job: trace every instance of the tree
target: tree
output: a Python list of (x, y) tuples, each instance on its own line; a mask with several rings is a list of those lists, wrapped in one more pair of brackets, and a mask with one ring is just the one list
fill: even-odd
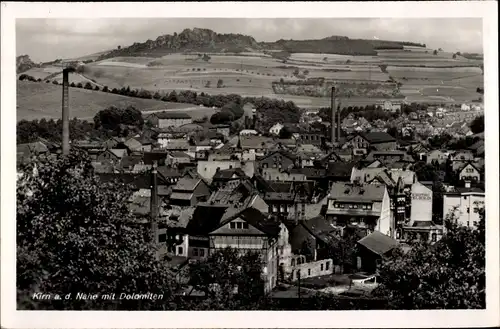
[[(127, 207), (129, 192), (122, 184), (102, 184), (94, 174), (90, 158), (74, 150), (68, 156), (40, 157), (27, 164), (21, 165), (20, 171), (23, 175), (17, 185), (17, 291), (19, 309), (60, 310), (166, 310), (172, 294), (173, 281), (163, 263), (156, 260), (153, 247), (148, 239), (149, 230), (136, 225), (136, 220)], [(163, 294), (162, 300), (146, 299), (119, 299), (120, 294), (145, 294), (149, 292)], [(115, 293), (116, 299), (76, 299), (77, 293), (96, 294)], [(33, 300), (33, 292), (50, 292), (52, 296), (59, 295), (61, 299)], [(72, 294), (68, 300), (64, 298), (67, 294)]]
[(100, 90), (99, 86), (96, 85), (94, 88), (95, 91), (99, 91)]
[(217, 88), (222, 88), (223, 86), (223, 80), (221, 79), (219, 79), (217, 83)]
[(71, 82), (70, 87), (76, 87), (76, 86), (74, 82)]
[(205, 85), (205, 88), (210, 88), (211, 84), (211, 82), (212, 81), (208, 80)]
[(117, 48), (119, 51), (121, 48), (121, 46), (119, 44)]
[(375, 295), (382, 296), (388, 299), (390, 308), (411, 310), (418, 309), (478, 309), (485, 308), (485, 215), (484, 208), (476, 210), (480, 213), (480, 221), (475, 228), (457, 225), (457, 216), (452, 212), (447, 215), (446, 223), (447, 233), (433, 245), (421, 242), (414, 245), (408, 253), (397, 251), (392, 259), (384, 261), (379, 270), (381, 285), (374, 291)]
[(161, 94), (159, 92), (155, 92), (155, 94), (153, 96), (154, 99), (159, 100), (162, 98)]
[(53, 80), (52, 83), (56, 85), (58, 85), (59, 84), (57, 80)]
[(206, 54), (204, 54), (202, 59), (207, 62), (212, 58)]
[(93, 88), (92, 89), (92, 84), (89, 82), (87, 82), (84, 87), (84, 89), (92, 90)]
[(300, 74), (300, 72), (298, 68), (296, 68), (293, 73), (294, 76), (296, 76)]
[(433, 55), (437, 55), (438, 54), (437, 50), (434, 50), (433, 53)]
[(279, 138), (282, 139), (290, 139), (292, 136), (292, 134), (288, 127), (284, 127), (280, 130), (279, 134)]
[(130, 106), (124, 109), (112, 106), (98, 112), (94, 117), (94, 124), (96, 129), (104, 128), (106, 130), (114, 131), (118, 129), (120, 125), (130, 126), (134, 126), (140, 129), (143, 127), (144, 121), (141, 111), (137, 110), (134, 106)]
[(83, 88), (83, 86), (81, 82), (76, 85), (78, 89), (79, 88)]
[(104, 86), (102, 90), (104, 92), (109, 92), (109, 90), (108, 86)]
[(210, 117), (210, 123), (215, 124), (224, 124), (232, 121), (234, 117), (234, 116), (231, 112), (227, 111), (219, 111), (221, 112), (217, 112)]
[(452, 58), (455, 59), (457, 58), (457, 54), (455, 54), (457, 53), (453, 54)]
[(484, 115), (479, 115), (481, 116), (477, 116), (470, 124), (470, 128), (472, 132), (472, 133), (476, 134), (479, 133), (484, 132), (485, 128), (484, 119)]
[(389, 127), (387, 131), (388, 134), (395, 138), (397, 138), (399, 134), (399, 131), (397, 127), (391, 126), (393, 127)]
[(307, 69), (303, 71), (303, 75), (305, 76), (309, 74), (309, 69), (308, 71)]
[(193, 310), (192, 306), (196, 307), (197, 310), (234, 310), (255, 309), (264, 297), (264, 282), (262, 278), (262, 273), (263, 263), (259, 253), (249, 252), (243, 255), (236, 249), (227, 248), (211, 254), (207, 260), (201, 261), (191, 265), (189, 271), (190, 279), (189, 284), (195, 287), (206, 294), (207, 298), (188, 308)]

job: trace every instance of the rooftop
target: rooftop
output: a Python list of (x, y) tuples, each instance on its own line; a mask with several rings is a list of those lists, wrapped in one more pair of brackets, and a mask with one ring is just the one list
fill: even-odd
[(191, 116), (184, 112), (178, 112), (166, 111), (162, 111), (164, 112), (159, 112), (151, 114), (152, 115), (157, 117), (160, 119), (191, 119)]
[(386, 191), (386, 187), (382, 185), (366, 184), (340, 183), (333, 183), (330, 190), (330, 198), (340, 201), (356, 201), (360, 202), (367, 201), (382, 201), (385, 191)]
[(375, 231), (358, 241), (358, 245), (359, 244), (365, 247), (371, 251), (381, 256), (398, 246), (398, 242), (390, 237), (385, 235), (378, 231)]

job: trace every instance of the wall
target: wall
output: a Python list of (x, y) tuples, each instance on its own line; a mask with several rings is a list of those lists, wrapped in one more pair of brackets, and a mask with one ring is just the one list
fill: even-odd
[(280, 169), (270, 168), (264, 168), (266, 169), (262, 169), (262, 175), (264, 179), (271, 181), (305, 181), (308, 179), (307, 178), (304, 174), (296, 173), (281, 172)]
[(412, 185), (411, 190), (411, 205), (410, 226), (416, 221), (428, 221), (432, 220), (432, 210), (433, 194), (432, 190), (420, 183), (417, 182)]
[(395, 140), (394, 142), (388, 142), (372, 144), (371, 146), (372, 146), (378, 150), (383, 151), (387, 151), (394, 150), (397, 148), (397, 144)]
[(446, 219), (446, 216), (453, 210), (454, 206), (458, 207), (456, 212), (455, 212), (458, 218), (458, 223), (461, 225), (472, 227), (474, 226), (474, 222), (478, 223), (480, 219), (479, 213), (474, 209), (478, 207), (480, 208), (484, 206), (484, 193), (465, 193), (461, 195), (457, 194), (445, 194), (443, 197), (443, 219)]
[(161, 128), (174, 127), (178, 127), (187, 124), (192, 123), (192, 119), (159, 119), (158, 122), (158, 127)]
[(300, 278), (303, 279), (310, 277), (315, 277), (325, 275), (329, 275), (333, 273), (334, 269), (333, 263), (332, 259), (327, 259), (319, 261), (306, 263), (295, 266), (292, 270), (292, 274), (291, 278), (293, 282), (298, 280), (298, 272), (300, 269)]
[(385, 189), (384, 196), (381, 204), (378, 202), (374, 203), (374, 209), (380, 209), (380, 216), (378, 222), (377, 229), (378, 231), (391, 237), (394, 237), (395, 225), (394, 221), (392, 219), (390, 207), (390, 198), (387, 189)]
[(276, 153), (271, 154), (260, 160), (258, 164), (260, 168), (271, 168), (286, 169), (290, 168), (294, 165), (294, 161), (291, 159), (285, 156), (279, 152), (274, 152)]
[(459, 177), (460, 180), (467, 180), (476, 181), (480, 181), (480, 174), (473, 166), (469, 165), (468, 165), (460, 172)]

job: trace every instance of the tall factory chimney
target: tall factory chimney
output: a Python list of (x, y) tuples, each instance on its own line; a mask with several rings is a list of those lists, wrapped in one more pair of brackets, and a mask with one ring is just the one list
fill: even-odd
[(339, 142), (341, 137), (341, 103), (339, 100), (337, 111), (337, 116), (338, 114), (337, 121), (337, 131), (338, 133), (337, 138), (337, 142)]
[(158, 162), (154, 161), (152, 169), (151, 180), (152, 187), (151, 188), (150, 208), (151, 222), (152, 240), (154, 244), (158, 243), (158, 222), (157, 224), (159, 210), (158, 199), (157, 175), (157, 163)]
[(336, 140), (335, 125), (335, 115), (336, 111), (335, 104), (335, 99), (336, 95), (335, 92), (336, 92), (335, 87), (332, 87), (331, 90), (331, 113), (332, 117), (331, 126), (331, 143), (334, 144), (335, 144)]
[(69, 90), (69, 75), (70, 69), (67, 68), (63, 70), (63, 75), (62, 98), (62, 126), (63, 124), (62, 131), (62, 151), (63, 155), (68, 155), (70, 150), (69, 139), (69, 102), (68, 98)]

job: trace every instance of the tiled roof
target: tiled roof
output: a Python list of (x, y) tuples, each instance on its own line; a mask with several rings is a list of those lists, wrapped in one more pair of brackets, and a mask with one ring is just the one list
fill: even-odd
[(355, 163), (353, 162), (347, 162), (338, 161), (334, 162), (330, 162), (328, 163), (327, 172), (327, 176), (348, 177), (352, 176), (351, 175), (352, 169), (355, 165)]
[(109, 151), (113, 154), (119, 158), (122, 158), (127, 155), (127, 150), (125, 149), (110, 149)]
[(244, 149), (265, 149), (270, 147), (276, 143), (277, 142), (273, 140), (273, 138), (261, 136), (240, 136), (239, 139), (241, 148)]
[(139, 150), (142, 148), (142, 144), (137, 140), (135, 138), (131, 138), (124, 142), (124, 144), (131, 150)]
[(330, 190), (330, 198), (341, 201), (382, 201), (386, 189), (385, 185), (364, 184), (359, 185), (350, 183), (333, 183)]
[(127, 168), (135, 166), (137, 164), (141, 163), (142, 159), (142, 156), (132, 155), (134, 156), (125, 156), (121, 159), (120, 164), (121, 168)]
[[(228, 217), (220, 223), (220, 227), (228, 223), (237, 218), (240, 218), (247, 222), (258, 230), (268, 235), (277, 236), (280, 231), (280, 223), (271, 219), (267, 217), (267, 215), (252, 207), (249, 207), (244, 209), (233, 214), (232, 216)], [(242, 230), (242, 232), (236, 232), (238, 231), (230, 228), (227, 232), (225, 231), (217, 230), (218, 234), (246, 234), (246, 230)]]
[(197, 206), (193, 214), (192, 220), (188, 223), (187, 227), (187, 231), (190, 235), (201, 236), (205, 236), (217, 228), (223, 215), (228, 207), (227, 205), (212, 205), (205, 203), (201, 203), (197, 205)]
[(221, 170), (217, 171), (213, 177), (213, 180), (221, 180), (230, 179), (235, 175), (240, 178), (246, 177), (246, 175), (242, 169), (240, 168), (233, 168), (231, 169)]
[(158, 167), (157, 168), (158, 174), (164, 177), (165, 178), (177, 178), (182, 176), (182, 174), (178, 169), (172, 168), (165, 166), (160, 166)]
[(177, 192), (173, 191), (170, 196), (170, 199), (175, 200), (191, 200), (193, 196), (193, 193), (185, 192)]
[(153, 161), (157, 161), (159, 165), (163, 162), (164, 163), (168, 153), (166, 152), (161, 152), (156, 151), (152, 152), (144, 152), (143, 156), (143, 160), (145, 164), (153, 164)]
[(359, 244), (365, 247), (376, 254), (381, 256), (385, 254), (389, 251), (397, 247), (398, 246), (398, 242), (390, 237), (381, 233), (382, 232), (375, 231), (358, 241), (358, 245)]

